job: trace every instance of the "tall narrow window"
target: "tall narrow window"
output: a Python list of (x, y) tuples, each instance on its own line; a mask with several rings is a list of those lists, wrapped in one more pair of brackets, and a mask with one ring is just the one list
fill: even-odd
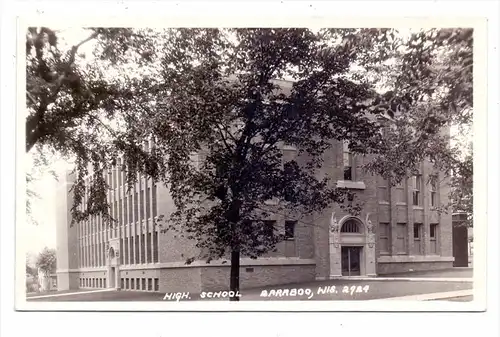
[(430, 224), (430, 236), (429, 234), (430, 240), (430, 253), (434, 255), (437, 255), (438, 253), (438, 224)]
[[(288, 187), (287, 185), (286, 188), (284, 192), (284, 200), (287, 202), (293, 202), (296, 197), (295, 188), (290, 183)], [(284, 163), (284, 167), (283, 167), (285, 179), (286, 180), (290, 179), (291, 176), (293, 180), (294, 172), (295, 171), (294, 166), (292, 166), (289, 161), (288, 163)]]
[(413, 249), (413, 254), (416, 255), (421, 255), (422, 253), (422, 233), (423, 225), (420, 223), (415, 223), (413, 229), (414, 233), (413, 236), (414, 240)]
[(135, 281), (134, 283), (135, 279), (133, 278), (131, 278), (130, 283), (130, 289), (133, 290), (135, 289)]
[(151, 233), (147, 233), (147, 246), (146, 244), (147, 252), (147, 263), (152, 263), (152, 243), (151, 241), (152, 237)]
[(139, 193), (135, 192), (134, 199), (134, 216), (135, 222), (137, 222), (139, 221), (138, 214), (138, 208), (139, 210), (138, 201), (138, 194)]
[(133, 223), (133, 196), (130, 192), (128, 197), (129, 201), (128, 208), (128, 213), (129, 223)]
[(155, 230), (153, 233), (153, 261), (154, 263), (158, 262), (158, 231)]
[(378, 180), (378, 198), (379, 202), (384, 203), (388, 203), (389, 201), (389, 184), (387, 180), (382, 178), (383, 177), (379, 177)]
[(114, 237), (117, 237), (117, 233), (118, 223), (115, 222), (118, 221), (119, 221), (118, 214), (118, 201), (115, 201), (114, 204), (114, 210), (115, 214), (114, 215), (115, 223), (113, 224), (114, 228)]
[(404, 179), (398, 183), (397, 184), (395, 187), (396, 198), (396, 202), (400, 204), (406, 204), (406, 200), (407, 200), (405, 185), (406, 183), (406, 179)]
[(144, 218), (144, 190), (141, 190), (140, 192), (140, 196), (139, 197), (140, 199), (139, 210), (141, 222)]
[(135, 263), (138, 264), (140, 263), (139, 246), (140, 248), (139, 235), (136, 235), (135, 238)]
[(115, 216), (114, 207), (115, 204), (112, 202), (110, 202), (110, 215), (114, 220)]
[(150, 197), (151, 189), (149, 186), (146, 191), (146, 219), (150, 220), (149, 219), (151, 215), (151, 210)]
[(124, 203), (123, 202), (124, 211), (123, 216), (124, 214), (124, 224), (128, 224), (129, 223), (128, 216), (128, 211), (127, 213), (128, 205), (128, 200), (127, 196), (125, 196)]
[(436, 207), (437, 205), (437, 181), (438, 179), (436, 175), (431, 175), (430, 178), (430, 201), (431, 207)]
[(379, 250), (381, 255), (389, 255), (390, 253), (390, 242), (391, 244), (390, 235), (390, 224), (388, 223), (380, 223), (378, 232), (379, 236), (379, 241), (378, 239), (379, 246)]
[(295, 236), (295, 233), (296, 221), (285, 221), (285, 240), (294, 240)]
[(141, 247), (140, 245), (141, 251), (141, 262), (142, 264), (146, 263), (145, 256), (145, 234), (142, 234), (141, 237)]
[(416, 206), (421, 206), (421, 186), (422, 186), (421, 182), (422, 176), (420, 175), (416, 175), (412, 177), (412, 184), (413, 192), (412, 190), (413, 201), (413, 205)]
[(123, 250), (123, 238), (121, 238), (120, 241), (120, 254), (119, 258), (120, 264), (123, 264), (123, 255), (124, 257)]
[(152, 206), (153, 218), (157, 216), (157, 187), (156, 183), (153, 183), (152, 188)]
[(97, 262), (97, 266), (101, 266), (101, 254), (100, 256), (101, 250), (101, 244), (99, 241), (96, 245), (96, 252)]
[(119, 171), (117, 166), (114, 166), (113, 172), (114, 182), (114, 189), (116, 190), (118, 187), (118, 179)]
[(276, 224), (276, 221), (272, 220), (265, 220), (264, 222), (263, 220), (264, 232), (269, 238), (273, 237)]
[(353, 158), (352, 154), (349, 149), (348, 144), (349, 143), (345, 142), (343, 144), (343, 168), (344, 166), (343, 173), (343, 179), (349, 181), (353, 180)]
[(118, 226), (123, 226), (123, 199), (120, 198), (118, 203), (119, 207), (118, 209), (119, 214), (118, 215), (118, 219), (119, 221)]
[(156, 278), (154, 280), (154, 291), (159, 291), (159, 280), (160, 279)]
[(125, 264), (129, 264), (130, 263), (129, 258), (129, 241), (128, 243), (129, 239), (128, 237), (124, 238), (124, 262)]
[(123, 179), (122, 181), (123, 176), (123, 172), (122, 168), (123, 164), (123, 160), (121, 159), (120, 158), (119, 165), (117, 168), (118, 182), (118, 187), (121, 187), (123, 184)]
[(396, 229), (397, 227), (396, 238), (396, 244), (397, 254), (406, 254), (407, 238), (407, 227), (405, 223), (398, 223)]
[(132, 237), (129, 237), (129, 242), (130, 258), (130, 264), (132, 264), (137, 263), (134, 260), (134, 248), (133, 246), (134, 236), (130, 236)]

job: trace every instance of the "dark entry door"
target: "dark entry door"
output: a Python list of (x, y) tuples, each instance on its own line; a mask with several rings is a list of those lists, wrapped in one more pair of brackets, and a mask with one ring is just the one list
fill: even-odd
[(342, 272), (342, 276), (360, 276), (360, 257), (361, 247), (349, 246), (341, 246)]
[(468, 258), (469, 260), (468, 251), (468, 228), (465, 226), (458, 226), (454, 225), (452, 230), (453, 250), (453, 255), (455, 259), (453, 263), (453, 267), (468, 267)]

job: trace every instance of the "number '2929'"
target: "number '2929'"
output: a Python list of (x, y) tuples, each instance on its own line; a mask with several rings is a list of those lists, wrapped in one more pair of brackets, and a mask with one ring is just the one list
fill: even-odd
[(343, 286), (342, 291), (343, 294), (348, 294), (352, 295), (356, 293), (367, 293), (369, 290), (369, 285), (364, 285), (366, 286)]

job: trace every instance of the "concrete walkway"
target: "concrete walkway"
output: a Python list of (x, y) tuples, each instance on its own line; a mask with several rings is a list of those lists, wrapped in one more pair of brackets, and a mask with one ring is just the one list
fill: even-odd
[[(254, 301), (281, 300), (377, 300), (384, 299), (425, 300), (447, 296), (455, 298), (472, 295), (473, 282), (472, 277), (472, 268), (457, 268), (456, 269), (427, 272), (415, 272), (379, 277), (356, 277), (317, 281), (261, 287), (241, 290), (242, 300)], [(72, 291), (66, 291), (38, 296), (28, 296), (27, 301), (162, 301), (166, 293), (103, 289), (84, 289)], [(311, 299), (306, 296), (292, 296), (266, 297), (261, 295), (264, 290), (268, 291), (282, 289), (309, 289), (314, 295)], [(208, 300), (201, 298), (200, 294), (190, 294), (190, 300)], [(325, 287), (334, 288), (338, 291), (323, 293)], [(351, 292), (350, 289), (356, 289), (360, 287), (368, 290), (360, 292)], [(224, 299), (207, 299), (211, 300), (226, 300)]]
[(374, 300), (377, 301), (396, 300), (415, 301), (424, 301), (435, 300), (452, 299), (466, 297), (473, 297), (473, 289), (468, 289), (466, 290), (454, 291), (448, 292), (434, 293), (404, 296), (379, 299)]
[(95, 289), (97, 290), (82, 291), (68, 292), (64, 292), (51, 294), (35, 296), (27, 296), (27, 300), (35, 299), (48, 298), (56, 297), (69, 296), (79, 295), (104, 292), (116, 291), (113, 289)]

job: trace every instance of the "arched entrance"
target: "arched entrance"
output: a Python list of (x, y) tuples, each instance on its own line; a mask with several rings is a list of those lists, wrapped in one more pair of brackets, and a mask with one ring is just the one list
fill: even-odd
[(360, 218), (353, 216), (345, 216), (338, 223), (335, 217), (335, 213), (332, 213), (330, 228), (329, 243), (330, 253), (330, 277), (375, 276), (375, 245), (372, 225), (368, 214), (364, 223)]
[[(110, 263), (110, 272), (108, 273), (109, 275), (109, 281), (108, 283), (110, 288), (116, 288), (116, 266), (115, 266)], [(115, 252), (113, 247), (110, 247), (108, 252), (110, 261), (114, 261), (113, 260), (115, 256)]]
[(362, 249), (364, 245), (363, 225), (357, 218), (350, 218), (343, 223), (340, 230), (341, 252), (341, 270), (342, 276), (361, 276), (363, 267), (362, 261), (363, 253)]
[(120, 254), (119, 247), (119, 242), (117, 238), (114, 238), (109, 240), (106, 251), (107, 258), (108, 280), (107, 279), (108, 288), (113, 288), (119, 290), (121, 285), (119, 281), (120, 280), (119, 259)]

